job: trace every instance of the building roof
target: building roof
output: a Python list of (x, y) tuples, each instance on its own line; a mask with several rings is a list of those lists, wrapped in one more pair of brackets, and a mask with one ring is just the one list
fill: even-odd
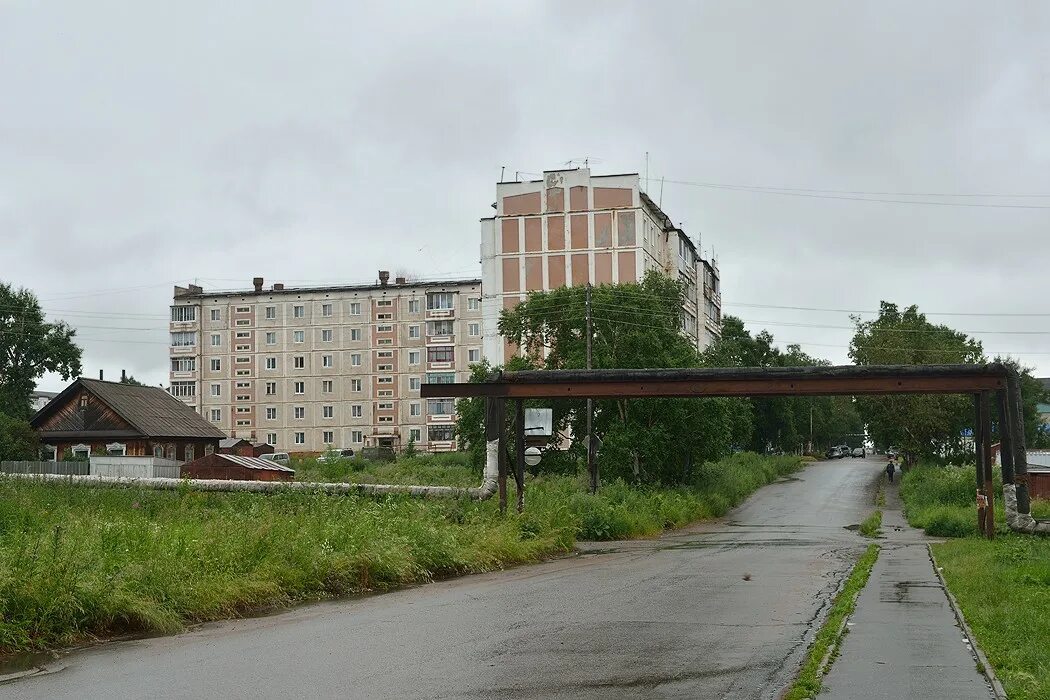
[(34, 391), (30, 394), (32, 398), (45, 398), (49, 400), (53, 398), (58, 395), (58, 392), (40, 391)]
[(384, 285), (377, 283), (363, 284), (305, 286), (300, 287), (286, 286), (281, 289), (267, 289), (257, 292), (252, 288), (240, 290), (203, 290), (199, 293), (183, 287), (175, 286), (174, 297), (178, 299), (201, 299), (210, 297), (249, 296), (262, 296), (324, 292), (364, 292), (380, 290), (394, 291), (413, 288), (439, 288), (459, 286), (480, 286), (482, 281), (479, 277), (466, 279), (434, 280), (408, 280), (404, 284), (390, 283)]
[(82, 388), (92, 394), (144, 437), (174, 437), (218, 439), (226, 438), (226, 434), (208, 422), (194, 410), (159, 387), (142, 386), (82, 378), (78, 378), (32, 417), (31, 424), (36, 429), (43, 419), (60, 409), (78, 389)]
[(294, 473), (294, 470), (290, 468), (275, 462), (254, 457), (249, 457), (230, 454), (213, 454), (211, 458), (219, 458), (232, 464), (227, 466), (234, 466), (234, 465), (256, 470), (274, 471)]
[(219, 448), (230, 448), (235, 447), (241, 444), (251, 444), (250, 442), (244, 439), (240, 438), (226, 438), (219, 441)]

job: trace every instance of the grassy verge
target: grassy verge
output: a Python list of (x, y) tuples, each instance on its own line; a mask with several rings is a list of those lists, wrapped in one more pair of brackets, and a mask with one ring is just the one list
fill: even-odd
[(393, 462), (372, 462), (356, 458), (322, 462), (315, 459), (294, 460), (290, 466), (296, 470), (295, 479), (299, 481), (374, 483), (397, 484), (433, 484), (465, 487), (478, 486), (481, 480), (481, 473), (470, 466), (469, 457), (466, 453), (446, 453), (403, 458)]
[(816, 637), (796, 680), (784, 696), (784, 700), (800, 700), (817, 697), (822, 687), (821, 677), (826, 673), (825, 658), (830, 656), (827, 665), (833, 662), (843, 635), (845, 634), (844, 622), (855, 608), (856, 600), (869, 578), (878, 556), (879, 546), (871, 544), (855, 565), (846, 583), (833, 602), (831, 610)]
[(882, 510), (876, 510), (866, 519), (859, 525), (859, 531), (863, 536), (871, 538), (877, 537), (881, 534), (882, 514)]
[[(1050, 539), (1013, 533), (1002, 527), (1001, 489), (997, 495), (998, 536), (993, 542), (980, 538), (977, 532), (972, 468), (922, 466), (905, 475), (901, 490), (909, 522), (934, 535), (958, 538), (933, 546), (935, 557), (972, 630), (1010, 698), (1029, 699), (1050, 698)], [(1040, 518), (1050, 517), (1050, 502), (1033, 502), (1033, 514)]]
[[(139, 488), (99, 489), (0, 478), (0, 653), (64, 646), (87, 639), (129, 632), (170, 633), (192, 622), (226, 618), (299, 601), (369, 592), (533, 561), (570, 550), (577, 539), (612, 539), (656, 535), (664, 529), (723, 514), (760, 486), (799, 469), (797, 457), (766, 458), (742, 454), (697, 468), (695, 486), (675, 489), (636, 489), (621, 483), (605, 484), (597, 496), (591, 496), (574, 477), (530, 479), (527, 512), (500, 516), (495, 501), (423, 500), (400, 496), (377, 498), (284, 492), (268, 494), (151, 491)], [(353, 473), (356, 480), (476, 483), (480, 476), (452, 457), (420, 457), (390, 465), (363, 465)]]

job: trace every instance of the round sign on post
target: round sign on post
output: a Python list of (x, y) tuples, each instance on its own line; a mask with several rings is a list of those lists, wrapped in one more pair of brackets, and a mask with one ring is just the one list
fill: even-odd
[(534, 466), (540, 463), (541, 459), (541, 452), (539, 448), (533, 446), (527, 448), (525, 451), (525, 461), (527, 465)]

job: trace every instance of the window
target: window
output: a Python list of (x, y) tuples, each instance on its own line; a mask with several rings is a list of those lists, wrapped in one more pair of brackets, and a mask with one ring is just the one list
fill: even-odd
[(266, 440), (267, 445), (275, 446), (277, 443), (277, 433), (267, 433)]
[(455, 374), (452, 372), (444, 372), (440, 373), (427, 373), (427, 380), (428, 384), (450, 384), (455, 382)]
[(350, 382), (351, 392), (358, 392), (362, 391), (362, 379), (351, 379)]
[(453, 308), (454, 293), (440, 292), (438, 293), (431, 293), (427, 294), (427, 308), (431, 310), (444, 310)]
[(247, 339), (251, 337), (251, 331), (237, 331), (236, 334), (236, 338), (241, 339)]
[(454, 426), (451, 424), (428, 425), (428, 439), (431, 441), (452, 441), (454, 438)]
[(455, 357), (455, 349), (451, 346), (439, 346), (427, 348), (428, 362), (432, 363), (453, 362)]
[(408, 338), (420, 338), (420, 329), (418, 325), (410, 325), (408, 328)]
[(393, 402), (381, 402), (377, 404), (378, 410), (393, 410), (394, 406)]
[[(191, 347), (196, 345), (196, 332), (171, 332), (171, 346), (176, 347)], [(213, 341), (216, 336), (213, 336)]]
[(251, 325), (251, 323), (250, 319), (240, 319), (236, 321), (236, 326), (247, 326)]
[(387, 324), (376, 325), (376, 333), (387, 333), (392, 331), (392, 326)]
[(293, 318), (304, 318), (305, 314), (304, 306), (300, 305), (294, 305), (293, 308)]
[(235, 372), (236, 376), (250, 376), (252, 370), (248, 369), (239, 369)]
[(428, 399), (427, 404), (427, 411), (428, 415), (451, 415), (455, 413), (455, 403), (454, 399), (448, 398), (443, 399)]
[(379, 364), (376, 368), (378, 372), (389, 372), (393, 371), (393, 364)]
[(380, 313), (376, 315), (376, 320), (392, 320), (392, 313)]
[(265, 306), (265, 319), (272, 320), (276, 318), (276, 306)]
[(305, 342), (305, 331), (299, 330), (293, 332), (293, 343), (301, 343)]
[(358, 302), (354, 302), (349, 305), (350, 312), (349, 310), (350, 315), (361, 315), (361, 304)]
[(334, 431), (323, 431), (323, 443), (331, 445), (330, 444), (334, 443)]
[(173, 306), (171, 309), (171, 322), (192, 322), (196, 320), (196, 306)]
[(305, 432), (294, 432), (294, 444), (299, 445), (305, 444)]
[(268, 370), (273, 370), (277, 369), (277, 357), (267, 357), (265, 360), (265, 368)]
[(216, 347), (221, 345), (221, 334), (211, 334), (211, 346)]
[(351, 417), (357, 418), (363, 416), (363, 410), (361, 404), (355, 404), (351, 406)]
[(251, 358), (249, 357), (236, 357), (235, 362), (235, 363), (240, 364), (247, 364), (251, 362)]
[(251, 383), (246, 381), (244, 382), (236, 382), (236, 388), (241, 389), (247, 389), (251, 387)]
[(480, 335), (480, 323), (469, 323), (468, 326), (468, 335), (476, 337)]
[(363, 443), (363, 435), (362, 431), (358, 431), (354, 430), (356, 431), (351, 431), (351, 443)]
[(221, 321), (221, 309), (210, 309), (210, 317), (211, 321)]
[(419, 403), (410, 403), (410, 416), (421, 416), (421, 407)]
[(409, 389), (413, 391), (418, 391), (420, 388), (420, 377), (411, 377), (409, 380)]
[(277, 332), (267, 332), (265, 336), (265, 341), (267, 345), (275, 345), (277, 342)]
[(301, 406), (296, 406), (298, 407), (294, 407), (294, 419), (305, 419), (305, 407)]
[(196, 383), (191, 381), (189, 382), (172, 382), (170, 392), (174, 396), (180, 398), (190, 398), (195, 397), (195, 391)]
[(240, 419), (236, 421), (236, 425), (240, 427), (246, 427), (251, 425), (251, 421), (248, 419)]
[(351, 341), (360, 341), (362, 338), (362, 332), (360, 328), (351, 329)]
[(296, 381), (294, 384), (294, 394), (305, 394), (305, 381)]
[(468, 363), (480, 363), (480, 349), (468, 349)]
[(333, 342), (333, 331), (330, 329), (324, 329), (321, 333), (321, 338), (322, 342)]
[(377, 351), (376, 356), (378, 358), (384, 359), (393, 357), (393, 351), (389, 350), (384, 351)]
[(322, 304), (322, 317), (331, 317), (333, 314), (333, 305), (330, 303)]
[(417, 299), (413, 299), (408, 301), (408, 311), (411, 313), (418, 313), (420, 310), (420, 301)]
[(277, 420), (277, 407), (266, 407), (266, 420)]
[(389, 376), (381, 376), (377, 378), (377, 384), (393, 384), (393, 377)]
[(214, 358), (210, 360), (210, 366), (212, 371), (221, 371), (221, 359)]
[(452, 335), (454, 331), (453, 321), (449, 320), (444, 320), (440, 321), (427, 321), (427, 336), (441, 336)]
[(221, 422), (221, 409), (210, 409), (210, 418), (212, 422)]
[(468, 298), (468, 309), (471, 310), (475, 310), (475, 311), (480, 309), (481, 300), (478, 298)]
[(420, 351), (410, 351), (408, 354), (408, 361), (410, 365), (416, 365), (420, 364), (420, 359), (421, 355)]
[(334, 384), (332, 380), (322, 380), (322, 393), (332, 393)]
[(388, 389), (386, 390), (377, 390), (377, 396), (383, 398), (392, 397), (393, 391)]
[(421, 429), (411, 429), (409, 432), (409, 441), (411, 442), (418, 443), (421, 438)]
[(235, 351), (240, 352), (245, 352), (251, 350), (251, 346), (247, 344), (239, 344), (235, 346)]
[(394, 420), (392, 416), (379, 416), (378, 418), (378, 422), (381, 423), (393, 423)]
[(196, 359), (191, 357), (187, 358), (183, 357), (178, 357), (174, 358), (171, 358), (171, 372), (188, 372), (196, 370)]
[(194, 457), (194, 446), (191, 444), (185, 446), (184, 457), (185, 461), (190, 462), (188, 461), (193, 461)]
[(265, 395), (276, 395), (277, 391), (277, 382), (266, 382), (265, 387)]
[(241, 414), (247, 414), (251, 412), (251, 407), (245, 406), (241, 406), (243, 407), (237, 407), (236, 409), (236, 413)]
[(251, 309), (247, 306), (240, 306), (235, 309), (236, 313), (250, 313)]
[(236, 395), (236, 401), (250, 401), (251, 399), (250, 395)]
[(326, 368), (330, 368), (334, 366), (333, 359), (333, 355), (322, 355), (322, 367)]
[(305, 369), (305, 356), (295, 356), (293, 365), (295, 369)]
[(214, 397), (221, 396), (221, 384), (211, 384), (210, 391), (210, 395)]
[(379, 307), (388, 307), (392, 305), (392, 302), (389, 300), (380, 300), (375, 303)]
[(330, 405), (326, 405), (322, 407), (322, 418), (334, 418), (334, 407)]
[(392, 339), (387, 338), (385, 339), (379, 339), (376, 344), (382, 346), (387, 345), (392, 345), (393, 342)]
[(361, 366), (361, 354), (355, 353), (351, 355), (351, 366)]

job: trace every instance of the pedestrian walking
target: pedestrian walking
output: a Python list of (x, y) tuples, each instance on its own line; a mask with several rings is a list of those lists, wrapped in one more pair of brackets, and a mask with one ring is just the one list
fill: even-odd
[(895, 465), (892, 459), (888, 461), (885, 470), (888, 480), (892, 485), (894, 479)]

